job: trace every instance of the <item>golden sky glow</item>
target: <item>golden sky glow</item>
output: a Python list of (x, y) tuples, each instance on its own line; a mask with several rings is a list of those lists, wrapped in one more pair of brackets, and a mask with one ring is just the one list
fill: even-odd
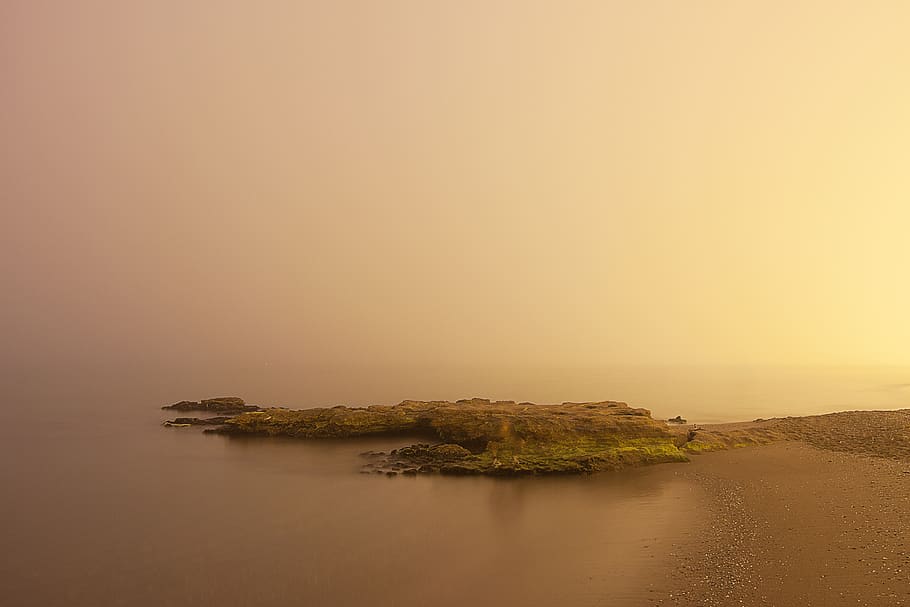
[(320, 2), (80, 1), (7, 0), (0, 5), (0, 147), (2, 318), (8, 360), (25, 361), (177, 357), (191, 363), (461, 364), (597, 365), (611, 363), (910, 363), (910, 149), (910, 4), (903, 2), (603, 2), (457, 1)]

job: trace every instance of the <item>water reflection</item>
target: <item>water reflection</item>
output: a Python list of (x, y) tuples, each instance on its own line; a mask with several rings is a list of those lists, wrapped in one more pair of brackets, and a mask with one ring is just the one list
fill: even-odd
[[(453, 605), (502, 602), (546, 605), (567, 601), (575, 605), (597, 604), (605, 600), (639, 602), (655, 557), (661, 558), (677, 524), (692, 517), (695, 510), (693, 489), (665, 468), (595, 476), (509, 479), (432, 477), (407, 478), (349, 474), (360, 462), (353, 454), (366, 449), (386, 449), (401, 445), (400, 441), (371, 440), (310, 443), (230, 440), (225, 443), (230, 460), (243, 470), (249, 465), (269, 476), (306, 472), (277, 498), (264, 504), (272, 521), (285, 535), (277, 537), (274, 529), (259, 529), (269, 539), (273, 564), (277, 545), (294, 536), (307, 548), (286, 546), (290, 552), (280, 558), (294, 561), (308, 572), (300, 592), (332, 605), (378, 604), (383, 605)], [(264, 462), (287, 461), (270, 474), (260, 467)]]
[(693, 493), (665, 467), (618, 475), (512, 479), (430, 477), (408, 478), (358, 474), (361, 451), (400, 447), (402, 439), (349, 441), (241, 440), (158, 426), (162, 412), (150, 410), (129, 415), (69, 416), (36, 443), (35, 434), (4, 432), (5, 448), (23, 456), (0, 461), (0, 478), (12, 498), (0, 503), (5, 546), (0, 563), (5, 602), (19, 606), (267, 605), (390, 606), (521, 604), (639, 604), (643, 577), (678, 523), (694, 509)]

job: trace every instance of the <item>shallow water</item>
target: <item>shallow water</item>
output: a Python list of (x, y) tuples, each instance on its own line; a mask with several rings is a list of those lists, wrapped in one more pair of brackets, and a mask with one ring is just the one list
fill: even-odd
[[(228, 438), (161, 426), (163, 402), (210, 395), (189, 384), (171, 387), (125, 390), (122, 378), (95, 391), (63, 381), (9, 392), (0, 430), (2, 500), (0, 504), (0, 596), (5, 606), (275, 605), (390, 606), (519, 604), (532, 605), (638, 605), (660, 578), (653, 576), (673, 548), (674, 532), (698, 515), (695, 490), (666, 466), (586, 477), (505, 479), (429, 477), (397, 478), (359, 474), (359, 451), (399, 447), (402, 439), (325, 442)], [(848, 373), (720, 375), (689, 370), (643, 375), (614, 371), (609, 381), (581, 374), (564, 399), (581, 400), (589, 392), (653, 408), (657, 416), (681, 414), (703, 421), (813, 413), (825, 410), (906, 406), (902, 370)], [(514, 396), (548, 402), (553, 388), (538, 376)], [(498, 398), (510, 387), (504, 383), (494, 390), (450, 394), (450, 399), (477, 393)]]
[(160, 426), (161, 412), (148, 408), (75, 425), (75, 420), (44, 420), (38, 439), (30, 432), (4, 431), (5, 448), (19, 457), (6, 458), (2, 464), (4, 545), (2, 572), (4, 605), (353, 605), (601, 604), (605, 597), (631, 600), (646, 590), (639, 577), (672, 530), (694, 506), (691, 487), (647, 470), (579, 478), (500, 479), (425, 477), (413, 478), (358, 474), (361, 450), (397, 447), (401, 442), (371, 440), (310, 443), (290, 440), (233, 439)]

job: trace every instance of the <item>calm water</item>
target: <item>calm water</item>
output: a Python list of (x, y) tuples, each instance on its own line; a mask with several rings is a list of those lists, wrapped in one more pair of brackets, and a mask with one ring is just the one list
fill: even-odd
[[(253, 400), (255, 389), (194, 391), (190, 381), (175, 395), (165, 382), (127, 391), (122, 377), (99, 390), (73, 380), (18, 387), (8, 394), (0, 431), (2, 500), (0, 504), (0, 603), (13, 606), (198, 605), (359, 605), (396, 606), (485, 604), (573, 605), (640, 604), (657, 564), (670, 549), (674, 531), (697, 511), (694, 489), (663, 467), (581, 478), (490, 479), (476, 478), (388, 478), (358, 474), (360, 450), (397, 447), (402, 441), (316, 442), (232, 439), (160, 426), (162, 402), (237, 391)], [(600, 398), (623, 398), (667, 416), (679, 413), (701, 422), (849, 408), (908, 407), (902, 369), (727, 374), (678, 370), (643, 374), (617, 374), (611, 383), (582, 375), (565, 399), (579, 399), (579, 393), (596, 386)], [(545, 376), (514, 397), (551, 401)], [(494, 390), (448, 394), (449, 399), (474, 394), (504, 397)]]

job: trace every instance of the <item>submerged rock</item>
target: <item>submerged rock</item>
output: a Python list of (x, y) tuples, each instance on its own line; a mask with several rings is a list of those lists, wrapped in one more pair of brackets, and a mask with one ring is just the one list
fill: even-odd
[(205, 399), (201, 401), (183, 401), (162, 407), (162, 409), (170, 409), (184, 411), (196, 410), (201, 411), (219, 412), (236, 413), (246, 411), (258, 411), (260, 408), (254, 405), (247, 405), (244, 400), (238, 397), (219, 397), (217, 398)]
[(510, 475), (560, 473), (586, 473), (635, 465), (688, 460), (678, 446), (679, 438), (665, 423), (652, 419), (649, 411), (617, 402), (564, 403), (560, 405), (539, 405), (474, 398), (455, 402), (439, 401), (405, 401), (395, 406), (345, 407), (293, 410), (268, 408), (231, 417), (216, 432), (241, 435), (284, 436), (299, 438), (340, 438), (414, 433), (436, 438), (438, 444), (420, 443), (400, 448), (388, 454), (369, 452), (365, 455), (374, 462), (377, 472), (415, 471), (421, 473)]
[(227, 416), (218, 416), (216, 417), (205, 418), (187, 417), (180, 417), (164, 422), (164, 425), (171, 426), (209, 425), (223, 425), (231, 417)]

